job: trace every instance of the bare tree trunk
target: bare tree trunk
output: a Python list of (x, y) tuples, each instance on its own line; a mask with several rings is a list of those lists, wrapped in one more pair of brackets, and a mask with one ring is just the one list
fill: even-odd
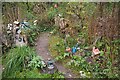
[[(1, 40), (2, 36), (1, 38), (2, 34), (2, 26), (3, 28), (2, 21), (2, 16), (0, 18), (0, 58), (2, 54), (2, 42)], [(1, 8), (0, 11), (0, 15), (2, 15), (2, 10)], [(0, 7), (2, 7), (2, 3), (0, 1)], [(1, 71), (0, 73), (1, 75)]]
[(116, 39), (119, 39), (120, 35), (120, 6), (117, 5), (117, 10), (118, 8), (117, 15), (117, 24), (115, 32), (117, 31), (116, 35)]
[(20, 21), (20, 8), (18, 6), (18, 12), (17, 17), (18, 15), (18, 21)]

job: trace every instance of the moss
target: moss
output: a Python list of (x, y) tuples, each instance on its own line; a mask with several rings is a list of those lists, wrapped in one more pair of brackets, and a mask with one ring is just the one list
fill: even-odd
[(49, 50), (51, 53), (52, 57), (54, 57), (54, 58), (61, 54), (63, 54), (65, 50), (64, 41), (63, 39), (57, 36), (52, 36), (50, 37), (49, 46)]

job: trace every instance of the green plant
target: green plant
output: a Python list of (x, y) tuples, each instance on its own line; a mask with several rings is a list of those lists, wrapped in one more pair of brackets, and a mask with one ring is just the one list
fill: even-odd
[(21, 78), (19, 79), (26, 78), (51, 78), (51, 75), (49, 74), (41, 74), (38, 70), (38, 69), (31, 70), (27, 69), (25, 70), (24, 70), (21, 72), (17, 71), (15, 75), (15, 78)]
[(57, 72), (53, 74), (52, 77), (53, 78), (64, 78), (63, 73)]
[(71, 59), (69, 63), (68, 61), (68, 65), (72, 67), (79, 67), (79, 69), (84, 70), (86, 70), (88, 65), (86, 61), (83, 57), (79, 56), (74, 56), (73, 55), (72, 60)]
[(65, 53), (63, 54), (62, 54), (56, 57), (55, 60), (57, 61), (65, 59), (65, 58), (70, 56), (70, 53)]
[[(17, 71), (15, 75), (15, 78), (21, 78), (19, 79), (28, 78), (64, 78), (63, 74), (59, 72), (57, 72), (53, 74), (46, 74), (48, 73), (44, 74), (40, 73), (38, 70), (38, 69), (31, 70), (27, 69), (25, 70), (24, 70), (21, 72)], [(10, 76), (9, 78), (11, 78)]]
[(53, 19), (56, 13), (57, 13), (57, 9), (55, 9), (52, 7), (51, 7), (48, 12), (47, 15), (48, 15), (48, 19)]
[(29, 45), (34, 45), (35, 44), (35, 40), (38, 34), (40, 33), (39, 28), (40, 27), (32, 25), (30, 26), (30, 30), (27, 34), (28, 40)]
[(76, 46), (74, 45), (78, 42), (75, 40), (75, 37), (70, 37), (66, 38), (66, 45), (70, 47)]
[(23, 47), (19, 47), (11, 49), (8, 53), (8, 55), (7, 53), (4, 60), (3, 58), (3, 63), (5, 64), (3, 64), (5, 69), (3, 71), (3, 77), (14, 76), (14, 74), (16, 71), (20, 71), (26, 68), (27, 68), (28, 63), (27, 65), (28, 61), (30, 61), (30, 58), (31, 60), (33, 56), (36, 55), (36, 54), (33, 48), (32, 48), (25, 46)]
[(63, 60), (63, 56), (57, 56), (55, 59), (55, 61), (58, 61)]
[(64, 59), (65, 57), (69, 57), (70, 55), (70, 53), (64, 53), (63, 55)]
[(44, 62), (43, 62), (41, 57), (39, 56), (34, 56), (30, 62), (29, 60), (28, 67), (35, 69), (38, 68), (42, 68), (46, 66)]

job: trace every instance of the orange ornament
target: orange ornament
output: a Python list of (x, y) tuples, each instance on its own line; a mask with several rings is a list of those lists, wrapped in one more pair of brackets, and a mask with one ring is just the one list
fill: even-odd
[(66, 50), (67, 52), (71, 52), (71, 48), (67, 48)]

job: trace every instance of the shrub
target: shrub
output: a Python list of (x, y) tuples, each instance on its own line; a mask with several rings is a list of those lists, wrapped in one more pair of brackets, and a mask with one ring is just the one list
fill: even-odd
[(5, 57), (5, 59), (3, 59), (5, 64), (4, 65), (5, 70), (3, 72), (3, 77), (7, 77), (13, 75), (14, 77), (14, 72), (18, 71), (22, 71), (23, 69), (27, 67), (27, 64), (30, 59), (32, 59), (32, 57), (36, 54), (33, 48), (32, 48), (25, 46), (23, 47), (19, 47), (11, 49)]
[(39, 56), (34, 56), (30, 62), (29, 61), (28, 67), (33, 68), (31, 69), (42, 68), (46, 66), (44, 62), (43, 64), (42, 58)]
[(30, 26), (30, 30), (27, 34), (28, 37), (28, 41), (29, 45), (34, 45), (35, 44), (35, 40), (37, 36), (40, 32), (39, 27), (37, 26), (32, 25)]

